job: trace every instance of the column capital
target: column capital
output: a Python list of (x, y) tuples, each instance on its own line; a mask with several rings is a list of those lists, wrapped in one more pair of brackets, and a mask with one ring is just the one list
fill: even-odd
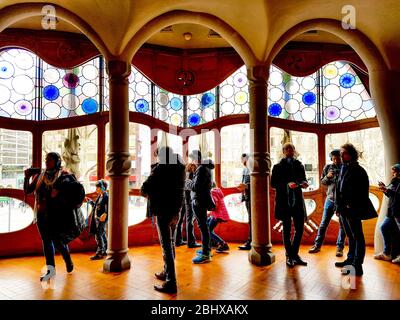
[(255, 83), (260, 83), (258, 82), (264, 83), (266, 84), (268, 80), (269, 74), (269, 66), (263, 65), (258, 65), (254, 66), (251, 66), (247, 68), (247, 75), (248, 79), (250, 82), (250, 84)]
[(129, 152), (109, 152), (108, 157), (106, 165), (106, 169), (110, 177), (111, 176), (129, 176), (130, 174), (131, 165), (130, 154)]
[(123, 79), (129, 77), (129, 76), (131, 72), (131, 64), (125, 61), (121, 60), (109, 60), (107, 63), (107, 72), (109, 76), (110, 80), (117, 79)]
[(249, 167), (252, 176), (263, 174), (269, 174), (272, 165), (270, 157), (270, 154), (267, 152), (255, 152), (250, 155), (249, 160)]

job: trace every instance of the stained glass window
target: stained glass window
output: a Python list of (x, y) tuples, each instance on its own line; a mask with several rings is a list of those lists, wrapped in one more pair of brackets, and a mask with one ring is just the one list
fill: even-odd
[(188, 113), (187, 111), (188, 117), (187, 122), (189, 126), (194, 126), (214, 120), (216, 116), (215, 111), (216, 113), (216, 94), (215, 89), (196, 95), (192, 95), (187, 97)]
[(223, 82), (220, 85), (220, 116), (226, 116), (234, 114), (240, 114), (249, 112), (249, 95), (247, 73), (245, 65), (235, 72)]
[(43, 100), (43, 112), (42, 119), (56, 119), (95, 113), (99, 111), (99, 58), (96, 58), (78, 67), (71, 69), (60, 69), (43, 62), (43, 88), (42, 92)]
[(335, 123), (358, 120), (366, 118), (370, 118), (376, 116), (373, 103), (369, 94), (350, 64), (341, 61), (337, 61), (326, 65), (322, 69), (322, 85), (323, 83), (322, 96), (324, 123)]
[(159, 119), (173, 125), (178, 126), (183, 126), (183, 115), (184, 105), (183, 96), (171, 93), (157, 86), (155, 88), (155, 97), (156, 101), (155, 106), (156, 104), (155, 110), (156, 108), (155, 116)]
[(0, 52), (0, 116), (7, 117), (31, 120), (35, 120), (35, 100), (37, 93), (35, 89), (36, 81), (36, 56), (28, 51), (19, 49), (11, 49)]
[(316, 74), (313, 74), (304, 78), (292, 76), (282, 71), (275, 66), (271, 66), (268, 84), (268, 115), (291, 120), (311, 122), (316, 122), (317, 106), (317, 87)]

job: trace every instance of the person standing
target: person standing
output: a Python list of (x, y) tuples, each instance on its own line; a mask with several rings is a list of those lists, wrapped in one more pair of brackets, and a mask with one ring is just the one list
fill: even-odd
[[(295, 146), (291, 143), (285, 143), (282, 148), (284, 157), (278, 164), (274, 165), (271, 176), (271, 187), (276, 190), (275, 199), (275, 218), (282, 221), (283, 225), (283, 241), (286, 253), (286, 262), (287, 266), (292, 267), (296, 265), (301, 265), (306, 266), (307, 262), (303, 261), (299, 255), (299, 250), (304, 230), (304, 223), (307, 218), (306, 210), (302, 190), (307, 188), (308, 184), (305, 173), (304, 167), (300, 161), (295, 158)], [(295, 232), (292, 241), (291, 233), (293, 221)]]
[(151, 173), (141, 187), (141, 194), (149, 198), (150, 210), (150, 214), (157, 217), (157, 228), (161, 247), (162, 247), (164, 266), (163, 271), (154, 274), (156, 278), (164, 281), (162, 285), (155, 285), (154, 289), (161, 292), (168, 293), (177, 293), (177, 288), (175, 266), (175, 253), (174, 236), (175, 230), (182, 204), (184, 195), (185, 171), (185, 167), (181, 158), (168, 147), (161, 147), (158, 151), (157, 155), (159, 160), (158, 164), (152, 169)]
[(249, 155), (244, 152), (241, 156), (241, 161), (244, 166), (242, 174), (242, 180), (241, 184), (237, 187), (242, 193), (242, 202), (245, 202), (246, 209), (248, 213), (248, 218), (249, 234), (248, 238), (244, 244), (238, 247), (241, 250), (250, 250), (251, 248), (252, 237), (251, 218), (251, 207), (250, 184), (250, 171), (247, 165), (249, 159)]
[[(314, 244), (309, 251), (309, 253), (316, 253), (320, 251), (326, 234), (327, 229), (334, 214), (335, 209), (335, 205), (334, 201), (336, 182), (339, 176), (341, 164), (340, 151), (339, 149), (335, 149), (330, 152), (329, 156), (332, 162), (331, 164), (327, 164), (323, 170), (321, 178), (321, 184), (327, 187), (327, 194), (324, 206), (323, 214), (320, 226), (319, 225), (317, 236)], [(337, 247), (336, 254), (337, 257), (342, 257), (346, 235), (342, 221), (339, 217), (339, 231), (336, 244)]]
[(400, 264), (399, 240), (400, 232), (400, 163), (394, 164), (391, 169), (392, 173), (392, 179), (389, 185), (387, 187), (381, 180), (378, 184), (380, 189), (389, 199), (388, 210), (385, 219), (380, 227), (384, 243), (384, 251), (374, 255), (375, 259), (387, 261), (392, 261), (393, 263)]
[(214, 165), (210, 159), (203, 161), (201, 153), (199, 150), (193, 150), (189, 156), (193, 161), (197, 167), (192, 180), (187, 180), (186, 185), (187, 189), (191, 191), (191, 198), (192, 208), (198, 222), (202, 238), (202, 247), (201, 251), (197, 252), (199, 254), (191, 260), (195, 264), (207, 263), (211, 261), (211, 240), (210, 231), (207, 222), (207, 210), (215, 209), (215, 205), (211, 196), (212, 180), (212, 169), (214, 169)]
[(89, 201), (93, 208), (90, 225), (90, 233), (95, 235), (95, 239), (97, 244), (96, 254), (89, 259), (94, 260), (98, 260), (102, 259), (106, 257), (107, 243), (107, 238), (106, 229), (108, 218), (108, 201), (107, 184), (104, 180), (100, 180), (95, 184), (96, 188), (97, 198), (95, 202)]
[[(24, 190), (25, 194), (35, 193), (35, 205), (34, 210), (36, 223), (42, 240), (43, 250), (45, 257), (47, 269), (46, 273), (40, 277), (40, 281), (47, 281), (55, 276), (55, 248), (61, 253), (68, 273), (72, 272), (74, 267), (70, 254), (68, 246), (63, 240), (62, 232), (64, 232), (62, 226), (63, 215), (66, 209), (63, 205), (60, 192), (60, 186), (62, 179), (77, 179), (67, 171), (63, 170), (61, 166), (61, 156), (55, 152), (49, 152), (46, 156), (45, 162), (46, 168), (41, 173), (39, 169), (25, 169)], [(32, 182), (29, 181), (32, 176), (33, 178)]]
[(363, 273), (362, 265), (364, 261), (365, 253), (365, 240), (362, 227), (362, 220), (365, 220), (377, 217), (377, 214), (369, 197), (369, 179), (365, 169), (360, 166), (358, 162), (359, 156), (358, 150), (350, 143), (343, 144), (340, 150), (342, 164), (336, 188), (335, 207), (336, 205), (336, 214), (342, 217), (345, 229), (349, 242), (349, 250), (346, 261), (340, 262), (336, 262), (334, 266), (342, 268), (342, 274), (348, 274), (352, 271), (349, 266), (353, 266), (356, 276), (361, 276)]

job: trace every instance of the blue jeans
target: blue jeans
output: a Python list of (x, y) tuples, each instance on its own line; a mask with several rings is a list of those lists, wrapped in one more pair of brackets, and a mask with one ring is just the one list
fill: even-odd
[[(317, 247), (321, 247), (325, 238), (326, 232), (330, 222), (334, 214), (334, 202), (327, 198), (326, 198), (324, 206), (324, 208), (322, 220), (319, 227), (317, 236), (315, 240), (315, 244)], [(343, 224), (341, 219), (339, 219), (339, 224), (340, 224), (338, 237), (337, 240), (336, 244), (337, 248), (343, 249), (345, 241), (346, 235)]]
[(192, 205), (193, 211), (197, 219), (202, 238), (202, 251), (203, 255), (209, 255), (209, 254), (211, 250), (211, 237), (209, 228), (207, 222), (207, 212), (206, 208), (201, 206), (196, 203), (196, 201), (192, 201)]
[(362, 226), (362, 221), (359, 219), (354, 219), (345, 217), (341, 217), (343, 221), (343, 224), (345, 228), (346, 234), (348, 236), (349, 246), (349, 251), (347, 256), (347, 260), (348, 260), (354, 265), (362, 265), (364, 260), (366, 247), (365, 242)]
[(164, 265), (164, 271), (166, 275), (166, 281), (176, 282), (175, 263), (174, 265), (175, 254), (174, 235), (178, 217), (172, 216), (174, 217), (157, 216), (157, 227), (161, 248), (162, 248)]
[(400, 231), (396, 219), (393, 217), (385, 217), (385, 218), (383, 222), (380, 227), (384, 243), (384, 251), (383, 249), (384, 254), (394, 257), (396, 257), (399, 253), (399, 245), (395, 245), (400, 242), (399, 241), (400, 235)]
[(65, 262), (66, 261), (70, 261), (71, 259), (68, 246), (64, 244), (59, 240), (55, 240), (51, 235), (52, 231), (50, 226), (46, 218), (44, 213), (39, 213), (37, 217), (37, 226), (42, 240), (43, 250), (45, 257), (47, 266), (51, 266), (55, 267), (55, 248), (60, 252)]
[(219, 223), (218, 220), (213, 217), (209, 217), (207, 220), (207, 223), (210, 231), (211, 239), (215, 241), (215, 242), (219, 244), (220, 243), (224, 243), (224, 240), (217, 235), (214, 231), (214, 230)]
[(107, 245), (106, 225), (106, 222), (100, 222), (100, 220), (97, 224), (96, 229), (95, 239), (97, 244), (97, 249), (96, 253), (99, 254), (106, 254), (107, 247), (108, 243)]

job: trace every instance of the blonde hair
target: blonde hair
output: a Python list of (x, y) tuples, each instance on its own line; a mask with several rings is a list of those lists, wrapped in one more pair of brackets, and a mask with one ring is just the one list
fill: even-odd
[(293, 143), (289, 142), (287, 142), (282, 145), (282, 151), (281, 158), (285, 158), (284, 150), (288, 147), (291, 146), (294, 152), (294, 158), (297, 158), (299, 155), (299, 153), (297, 152), (295, 147)]

